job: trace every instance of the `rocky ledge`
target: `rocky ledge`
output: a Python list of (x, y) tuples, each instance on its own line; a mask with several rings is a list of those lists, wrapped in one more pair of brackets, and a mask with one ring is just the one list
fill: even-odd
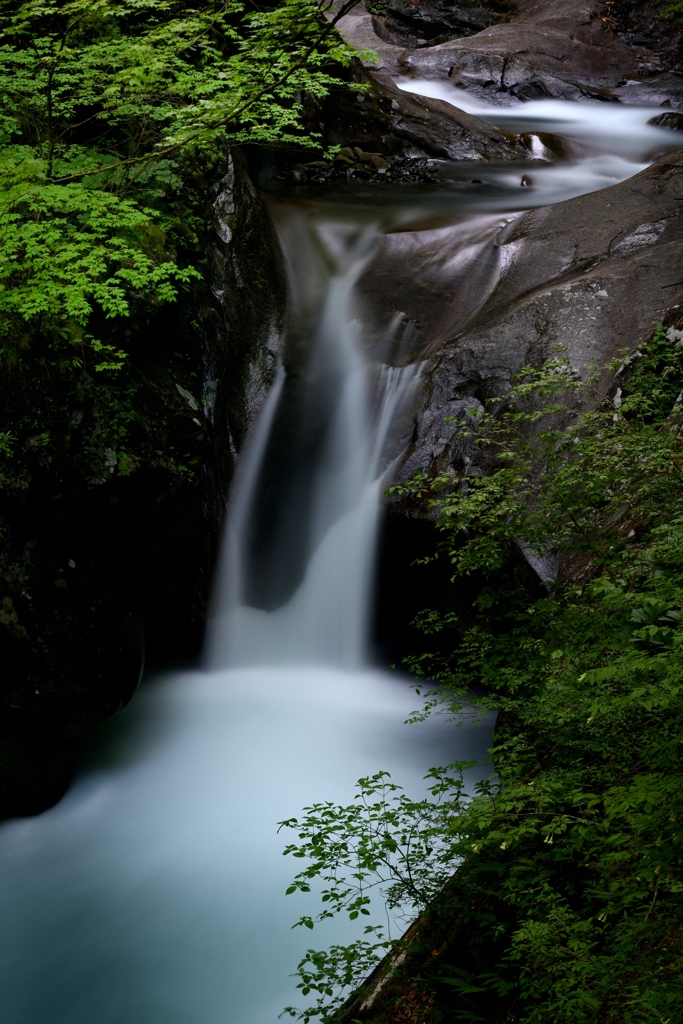
[[(386, 27), (394, 8), (392, 0), (388, 1), (383, 15), (375, 4), (356, 9), (340, 22), (340, 32), (361, 49), (374, 49), (379, 57), (376, 71), (383, 74), (447, 81), (485, 102), (506, 105), (540, 98), (589, 99), (629, 103), (683, 107), (683, 81), (678, 73), (680, 30), (675, 28), (663, 39), (664, 33), (627, 31), (627, 26), (640, 23), (636, 11), (614, 16), (626, 3), (597, 3), (590, 0), (535, 0), (515, 13), (494, 17), (475, 34), (462, 33), (433, 45), (427, 40), (410, 46)], [(440, 6), (432, 0), (414, 3), (414, 19), (438, 21)], [(648, 10), (642, 15), (648, 25), (658, 19)], [(396, 13), (404, 12), (400, 1)]]

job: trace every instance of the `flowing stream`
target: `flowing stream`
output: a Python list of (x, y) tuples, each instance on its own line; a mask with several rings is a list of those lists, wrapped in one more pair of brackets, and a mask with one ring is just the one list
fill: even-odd
[[(303, 206), (284, 203), (279, 228), (289, 265), (293, 314), (289, 342), (296, 370), (283, 370), (263, 408), (241, 464), (231, 505), (204, 670), (149, 679), (131, 706), (109, 726), (63, 802), (38, 818), (7, 823), (0, 830), (0, 980), (4, 1024), (274, 1024), (284, 1005), (297, 1001), (291, 974), (306, 948), (345, 940), (357, 931), (343, 920), (307, 933), (290, 926), (301, 913), (315, 913), (315, 897), (283, 895), (296, 863), (284, 857), (276, 823), (316, 800), (351, 801), (356, 778), (385, 768), (412, 793), (423, 792), (422, 776), (431, 765), (482, 756), (491, 727), (454, 729), (439, 722), (403, 725), (417, 701), (406, 679), (371, 667), (369, 631), (380, 497), (409, 430), (411, 402), (419, 382), (420, 362), (400, 313), (378, 326), (362, 299), (378, 248), (392, 237), (409, 246), (415, 218), (435, 209), (453, 214), (456, 226), (444, 272), (462, 283), (463, 302), (476, 302), (477, 260), (502, 214), (564, 199), (613, 183), (641, 169), (657, 149), (675, 148), (670, 133), (646, 127), (652, 112), (604, 105), (528, 104), (521, 109), (472, 110), (519, 130), (562, 133), (578, 147), (572, 161), (533, 165), (534, 188), (521, 189), (519, 168), (476, 166), (488, 189), (460, 188), (455, 170), (434, 188), (326, 196)], [(410, 88), (446, 98), (435, 83), (409, 83)]]

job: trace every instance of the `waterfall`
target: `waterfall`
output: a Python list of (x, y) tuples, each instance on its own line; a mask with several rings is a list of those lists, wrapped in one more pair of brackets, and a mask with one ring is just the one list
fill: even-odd
[[(467, 776), (468, 786), (486, 775), (492, 723), (456, 729), (440, 715), (406, 728), (404, 722), (418, 703), (407, 677), (368, 668), (374, 562), (382, 493), (411, 429), (411, 399), (419, 379), (419, 360), (430, 345), (457, 334), (458, 325), (473, 314), (497, 280), (501, 251), (490, 244), (503, 214), (601, 187), (635, 166), (620, 158), (613, 168), (594, 168), (591, 157), (570, 167), (560, 162), (533, 170), (536, 189), (520, 189), (518, 169), (477, 167), (477, 176), (499, 184), (479, 191), (426, 188), (398, 205), (340, 206), (283, 202), (273, 211), (289, 270), (289, 320), (277, 379), (242, 457), (231, 499), (205, 667), (147, 680), (132, 705), (102, 731), (98, 750), (61, 803), (37, 819), (5, 823), (0, 831), (0, 968), (4, 1022), (18, 1024), (276, 1024), (283, 1007), (301, 1001), (291, 974), (309, 946), (319, 948), (356, 939), (356, 923), (339, 917), (309, 931), (291, 926), (301, 914), (316, 913), (315, 894), (284, 895), (296, 867), (283, 853), (277, 823), (320, 801), (349, 804), (355, 780), (385, 769), (417, 799), (426, 793), (425, 771), (456, 759), (480, 761)], [(416, 315), (422, 303), (443, 304), (434, 336), (420, 335)], [(381, 257), (389, 251), (404, 252), (398, 277)], [(445, 209), (457, 228), (451, 236), (438, 218)], [(379, 902), (370, 921), (386, 923), (386, 909)], [(420, 254), (425, 231), (435, 256)]]
[[(289, 472), (274, 496), (269, 489), (269, 450), (278, 448), (279, 413), (287, 380), (282, 369), (258, 423), (240, 473), (229, 513), (218, 590), (217, 611), (210, 629), (208, 661), (211, 668), (316, 664), (358, 669), (367, 662), (373, 576), (382, 487), (392, 456), (392, 426), (412, 395), (419, 376), (419, 366), (372, 365), (361, 353), (354, 307), (354, 288), (371, 254), (375, 233), (366, 231), (348, 243), (339, 267), (329, 278), (301, 374), (297, 376), (298, 401), (289, 430), (296, 438), (315, 439), (314, 450), (306, 443), (289, 464)], [(268, 515), (268, 500), (276, 505), (277, 515)]]
[[(357, 939), (356, 924), (340, 917), (316, 927), (315, 935), (291, 925), (302, 914), (315, 913), (315, 895), (284, 893), (296, 868), (283, 854), (276, 823), (321, 800), (349, 804), (355, 779), (384, 769), (415, 798), (425, 793), (424, 773), (434, 764), (485, 758), (492, 724), (455, 729), (439, 715), (406, 729), (404, 722), (418, 701), (405, 677), (367, 668), (374, 557), (382, 491), (409, 432), (411, 397), (419, 379), (418, 355), (448, 337), (477, 309), (497, 280), (501, 250), (489, 245), (502, 213), (548, 204), (602, 187), (633, 173), (652, 147), (677, 146), (676, 135), (647, 126), (648, 113), (608, 104), (531, 104), (475, 112), (536, 133), (570, 124), (565, 134), (586, 146), (585, 158), (533, 167), (534, 189), (520, 187), (518, 167), (477, 164), (478, 190), (427, 187), (368, 205), (357, 190), (354, 209), (294, 201), (274, 203), (273, 211), (289, 270), (289, 320), (276, 381), (243, 454), (231, 500), (205, 668), (148, 679), (131, 706), (102, 730), (95, 753), (60, 804), (38, 818), (5, 823), (0, 831), (0, 982), (4, 1022), (22, 1024), (276, 1024), (283, 1007), (299, 1000), (291, 974), (306, 950)], [(411, 322), (423, 303), (443, 304), (435, 335), (410, 337)], [(410, 82), (411, 90), (459, 100), (447, 84)], [(382, 263), (382, 252), (404, 252), (398, 277)], [(399, 228), (374, 249), (389, 216)], [(403, 309), (407, 328), (401, 333), (400, 314), (382, 335), (384, 319)], [(489, 773), (482, 763), (468, 775), (468, 785)], [(451, 241), (439, 217), (458, 227)], [(372, 275), (384, 300), (372, 300)], [(374, 922), (385, 922), (385, 907), (378, 906)], [(419, 239), (432, 232), (424, 256)]]

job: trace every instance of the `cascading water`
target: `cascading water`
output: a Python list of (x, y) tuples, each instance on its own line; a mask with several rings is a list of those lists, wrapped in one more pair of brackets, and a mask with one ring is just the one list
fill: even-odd
[[(434, 764), (479, 756), (488, 734), (429, 722), (407, 728), (402, 723), (416, 701), (406, 682), (365, 667), (378, 495), (403, 429), (396, 424), (417, 380), (416, 364), (365, 356), (367, 321), (361, 331), (354, 306), (371, 253), (373, 233), (357, 223), (384, 217), (379, 204), (371, 217), (337, 213), (336, 249), (302, 267), (298, 260), (305, 247), (282, 238), (289, 257), (293, 309), (300, 308), (279, 380), (260, 417), (233, 501), (206, 670), (150, 681), (127, 711), (105, 731), (105, 740), (62, 802), (40, 818), (4, 824), (0, 833), (0, 981), (5, 1024), (274, 1024), (283, 1006), (297, 1001), (290, 973), (313, 938), (290, 924), (313, 907), (301, 896), (283, 896), (293, 868), (282, 856), (275, 824), (314, 800), (349, 801), (355, 778), (386, 768), (414, 794), (426, 769)], [(496, 269), (479, 256), (496, 223), (495, 213), (562, 199), (615, 180), (558, 165), (538, 168), (541, 185), (533, 196), (500, 173), (498, 189), (482, 196), (440, 189), (435, 205), (455, 208), (464, 226), (443, 266), (464, 293), (474, 280), (488, 287)], [(350, 923), (337, 920), (313, 936), (314, 946), (346, 941)], [(419, 208), (433, 209), (432, 193), (413, 194), (408, 215), (397, 213), (394, 223), (407, 223)], [(306, 235), (305, 214), (294, 209), (289, 220)], [(476, 309), (477, 295), (463, 295), (463, 308)]]
[[(372, 236), (365, 232), (345, 256), (345, 268), (331, 277), (303, 372), (295, 429), (303, 437), (318, 435), (317, 451), (304, 467), (293, 463), (286, 487), (289, 493), (277, 496), (284, 507), (291, 502), (293, 514), (305, 521), (297, 564), (292, 564), (292, 527), (286, 516), (283, 524), (268, 523), (270, 536), (252, 536), (253, 524), (261, 519), (259, 483), (263, 481), (271, 432), (275, 429), (277, 408), (282, 396), (282, 377), (272, 392), (244, 467), (228, 522), (223, 580), (209, 646), (209, 662), (212, 666), (325, 664), (357, 669), (368, 663), (367, 636), (371, 619), (371, 594), (375, 543), (387, 444), (391, 428), (414, 388), (419, 370), (418, 365), (378, 367), (373, 388), (354, 333), (352, 302), (354, 286), (367, 261)], [(269, 607), (273, 589), (281, 589), (291, 574), (300, 582), (278, 608)], [(322, 424), (319, 413), (321, 396), (327, 407)], [(260, 598), (266, 607), (254, 607), (251, 601)], [(261, 593), (254, 596), (255, 580)], [(262, 567), (265, 551), (268, 564)]]

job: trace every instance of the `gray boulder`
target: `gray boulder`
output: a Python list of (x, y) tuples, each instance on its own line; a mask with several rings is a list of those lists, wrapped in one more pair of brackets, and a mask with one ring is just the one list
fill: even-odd
[(635, 45), (628, 34), (617, 33), (599, 5), (587, 0), (537, 0), (506, 21), (487, 25), (479, 32), (432, 45), (406, 47), (384, 30), (380, 19), (361, 11), (340, 21), (341, 34), (358, 45), (377, 50), (380, 70), (396, 75), (437, 80), (445, 79), (485, 101), (503, 105), (547, 97), (575, 100), (594, 99), (640, 104), (683, 106), (683, 79), (668, 69), (669, 63), (647, 46)]
[[(561, 345), (577, 373), (585, 374), (589, 365), (601, 365), (624, 349), (631, 351), (648, 338), (658, 321), (677, 322), (683, 298), (683, 151), (679, 151), (619, 185), (553, 206), (530, 211), (488, 226), (489, 233), (470, 252), (470, 263), (454, 264), (453, 255), (462, 244), (461, 226), (415, 234), (403, 248), (394, 249), (394, 281), (401, 275), (400, 261), (409, 253), (404, 280), (419, 278), (415, 267), (430, 267), (426, 279), (403, 291), (413, 329), (413, 357), (420, 352), (429, 354), (414, 433), (399, 479), (407, 480), (419, 470), (430, 472), (451, 467), (477, 469), (477, 449), (464, 450), (451, 418), (473, 421), (487, 399), (505, 394), (517, 372), (525, 365), (542, 365)], [(458, 275), (468, 275), (468, 270), (479, 275), (473, 290), (479, 297), (469, 305), (461, 283), (448, 289)], [(377, 259), (385, 265), (377, 286), (390, 280), (391, 249), (386, 249)], [(395, 292), (383, 298), (387, 310), (395, 300)]]

